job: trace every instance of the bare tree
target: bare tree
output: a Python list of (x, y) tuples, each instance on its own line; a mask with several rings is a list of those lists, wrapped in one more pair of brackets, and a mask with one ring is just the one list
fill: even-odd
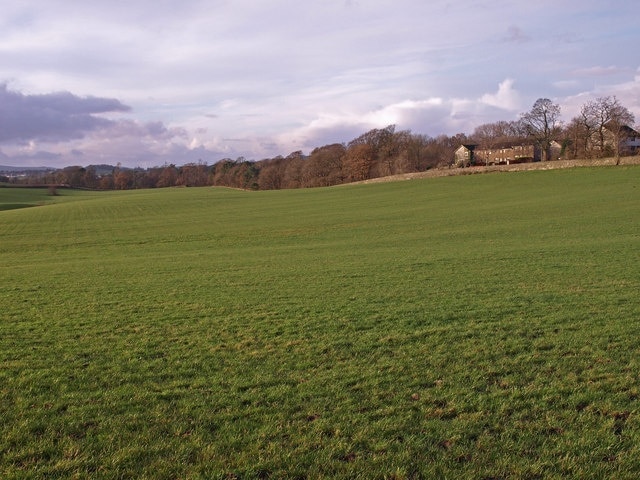
[(471, 136), (472, 141), (484, 148), (493, 148), (508, 145), (512, 145), (523, 141), (522, 137), (527, 135), (522, 133), (522, 126), (520, 121), (499, 121), (492, 123), (487, 123), (477, 126)]
[(425, 152), (428, 145), (431, 140), (427, 135), (411, 134), (405, 139), (403, 152), (399, 159), (399, 165), (403, 172), (417, 172), (422, 170), (426, 170), (425, 161)]
[(588, 158), (588, 128), (585, 124), (582, 117), (580, 116), (572, 119), (566, 126), (564, 130), (564, 138), (566, 145), (565, 154), (566, 158)]
[(285, 159), (281, 156), (260, 161), (260, 173), (258, 182), (260, 190), (274, 190), (283, 188), (283, 180), (285, 164)]
[(616, 97), (607, 96), (605, 97), (600, 97), (584, 105), (581, 111), (581, 117), (584, 123), (588, 133), (588, 139), (591, 146), (603, 156), (609, 153), (613, 153), (616, 160), (616, 166), (620, 161), (621, 144), (625, 139), (630, 126), (634, 124), (634, 116), (628, 109), (621, 105)]
[(178, 178), (178, 170), (174, 164), (164, 166), (157, 179), (156, 186), (159, 187), (172, 187), (176, 185)]
[(551, 144), (555, 136), (558, 135), (560, 126), (560, 106), (545, 98), (540, 98), (535, 102), (531, 111), (521, 115), (522, 124), (529, 136), (533, 138), (542, 151), (542, 160), (549, 160), (551, 157)]

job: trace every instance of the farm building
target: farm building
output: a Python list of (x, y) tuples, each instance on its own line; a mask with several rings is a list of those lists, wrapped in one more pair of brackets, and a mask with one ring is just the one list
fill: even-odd
[(475, 162), (474, 152), (477, 146), (473, 144), (462, 144), (454, 153), (454, 166), (461, 167), (473, 165)]
[[(620, 153), (624, 155), (631, 155), (640, 153), (640, 133), (627, 125), (623, 125), (620, 130)], [(612, 144), (615, 142), (615, 136), (609, 132), (608, 142)]]
[[(507, 145), (497, 146), (490, 148), (478, 148), (478, 145), (466, 144), (460, 146), (455, 152), (454, 166), (484, 165), (504, 165), (540, 161), (542, 157), (540, 147), (533, 144)], [(556, 141), (551, 143), (551, 158), (556, 160), (562, 146)]]
[(541, 157), (541, 153), (539, 148), (533, 145), (514, 145), (501, 148), (493, 148), (477, 150), (475, 155), (477, 164), (493, 165), (500, 164), (524, 163), (534, 161), (539, 161)]

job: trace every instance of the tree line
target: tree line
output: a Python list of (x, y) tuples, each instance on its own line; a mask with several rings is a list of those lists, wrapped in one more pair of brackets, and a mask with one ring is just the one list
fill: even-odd
[(308, 156), (299, 151), (283, 156), (254, 161), (243, 158), (221, 160), (212, 165), (201, 162), (181, 165), (169, 164), (157, 167), (128, 169), (118, 165), (109, 173), (98, 173), (95, 167), (70, 166), (50, 173), (33, 175), (11, 181), (30, 184), (55, 184), (83, 188), (110, 190), (188, 186), (222, 186), (245, 189), (266, 190), (330, 186), (397, 174), (417, 172), (439, 167), (451, 166), (455, 150), (462, 144), (474, 144), (487, 148), (533, 143), (542, 150), (542, 160), (551, 160), (551, 142), (561, 143), (560, 157), (566, 159), (628, 155), (621, 147), (629, 126), (633, 125), (634, 117), (615, 97), (602, 97), (584, 104), (579, 115), (564, 126), (560, 121), (560, 106), (543, 97), (537, 100), (530, 111), (521, 114), (519, 120), (488, 123), (478, 126), (471, 135), (460, 133), (452, 136), (442, 135), (435, 137), (413, 133), (409, 130), (397, 130), (395, 125), (369, 131), (347, 143), (336, 143), (315, 148)]
[(471, 137), (474, 143), (484, 148), (495, 148), (511, 145), (532, 143), (541, 149), (543, 160), (551, 160), (551, 143), (557, 141), (561, 146), (558, 156), (564, 159), (615, 157), (618, 162), (621, 155), (635, 154), (634, 149), (625, 148), (625, 140), (635, 133), (632, 128), (635, 120), (634, 115), (613, 96), (597, 98), (582, 105), (580, 113), (564, 126), (560, 121), (560, 106), (545, 98), (538, 99), (530, 111), (522, 114), (518, 120), (509, 122), (502, 121), (481, 125), (475, 129)]
[(111, 172), (100, 172), (93, 166), (71, 166), (52, 172), (33, 174), (11, 180), (17, 183), (40, 185), (53, 184), (92, 189), (115, 190), (185, 186), (223, 186), (235, 188), (268, 190), (328, 186), (402, 173), (423, 171), (450, 163), (454, 150), (468, 138), (462, 134), (451, 136), (442, 135), (435, 138), (412, 133), (407, 130), (397, 131), (394, 124), (384, 128), (370, 130), (346, 144), (331, 144), (316, 148), (308, 156), (296, 150), (285, 157), (281, 156), (254, 161), (240, 157), (236, 159), (225, 158), (211, 165), (201, 162), (181, 165), (171, 164), (143, 169), (115, 166)]

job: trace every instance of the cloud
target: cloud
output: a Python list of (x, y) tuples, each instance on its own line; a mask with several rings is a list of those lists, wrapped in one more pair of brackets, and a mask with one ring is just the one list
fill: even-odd
[[(55, 163), (63, 158), (61, 154), (43, 150), (31, 152), (26, 152), (9, 156), (4, 154), (0, 156), (0, 158), (4, 158), (3, 162), (7, 162), (12, 164), (12, 166), (47, 166), (52, 163)], [(73, 162), (68, 163), (72, 164)]]
[(591, 89), (580, 92), (576, 94), (566, 96), (558, 101), (561, 105), (564, 120), (568, 121), (579, 114), (582, 106), (588, 102), (600, 97), (615, 96), (623, 106), (636, 116), (636, 122), (640, 117), (640, 67), (632, 78), (622, 82), (599, 85)]
[(621, 73), (624, 69), (612, 65), (606, 67), (600, 66), (596, 66), (584, 68), (576, 69), (572, 72), (574, 75), (579, 76), (593, 77), (615, 75)]
[(551, 84), (556, 88), (561, 90), (574, 89), (578, 87), (579, 87), (580, 83), (578, 80), (574, 79), (569, 79), (571, 80), (561, 80), (555, 81)]
[(265, 158), (352, 139), (370, 129), (396, 124), (398, 128), (431, 135), (471, 132), (480, 123), (513, 119), (540, 97), (557, 98), (566, 112), (561, 99), (585, 93), (599, 95), (614, 94), (631, 108), (640, 96), (629, 74), (638, 67), (636, 58), (619, 45), (636, 45), (638, 33), (632, 1), (612, 8), (592, 0), (575, 5), (549, 0), (530, 2), (419, 1), (415, 0), (340, 0), (303, 2), (239, 0), (192, 1), (80, 2), (5, 0), (0, 18), (0, 82), (9, 80), (17, 92), (0, 85), (0, 145), (6, 155), (22, 155), (26, 159), (42, 151), (59, 155), (57, 164), (100, 159), (141, 166), (201, 159), (212, 162), (225, 157)]
[(0, 84), (0, 142), (38, 140), (50, 140), (61, 141), (80, 138), (90, 131), (110, 126), (113, 121), (95, 115), (105, 113), (130, 111), (129, 107), (114, 99), (91, 97), (80, 98), (68, 92), (63, 92), (39, 95), (26, 95), (22, 93), (9, 90), (6, 84)]
[(508, 78), (499, 84), (497, 93), (491, 94), (486, 94), (481, 97), (480, 101), (488, 105), (505, 110), (514, 111), (521, 108), (521, 101), (519, 93), (514, 88), (514, 79)]
[[(75, 164), (80, 160), (86, 163), (118, 163), (150, 166), (158, 162), (163, 163), (172, 156), (171, 161), (190, 161), (198, 149), (198, 144), (188, 145), (189, 133), (183, 127), (169, 127), (160, 121), (143, 122), (120, 118), (107, 118), (100, 115), (129, 112), (131, 108), (116, 99), (89, 96), (81, 97), (68, 92), (32, 95), (10, 90), (6, 85), (0, 85), (0, 142), (3, 147), (4, 161), (10, 161), (19, 165), (36, 165), (49, 164), (55, 166)], [(207, 154), (207, 160), (212, 161), (212, 154)]]
[(484, 94), (477, 98), (433, 97), (412, 100), (408, 99), (395, 102), (366, 111), (355, 109), (345, 109), (331, 113), (320, 114), (306, 124), (277, 136), (277, 146), (286, 151), (302, 150), (309, 151), (316, 147), (332, 143), (346, 142), (373, 128), (383, 128), (394, 123), (398, 129), (436, 136), (442, 134), (451, 135), (462, 132), (470, 133), (478, 124), (501, 120), (509, 120), (516, 117), (522, 104), (520, 93), (514, 88), (514, 81), (508, 78), (499, 84), (497, 92)]

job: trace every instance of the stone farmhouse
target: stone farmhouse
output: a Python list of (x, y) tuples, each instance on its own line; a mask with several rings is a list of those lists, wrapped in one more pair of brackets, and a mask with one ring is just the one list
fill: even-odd
[[(460, 167), (479, 165), (506, 165), (518, 163), (536, 162), (542, 160), (542, 151), (538, 145), (526, 143), (521, 144), (504, 144), (489, 148), (482, 148), (476, 144), (462, 144), (455, 150), (453, 166)], [(628, 126), (623, 126), (618, 134), (620, 154), (625, 155), (635, 155), (640, 154), (640, 133)], [(591, 148), (607, 148), (615, 151), (615, 135), (605, 127), (604, 145), (596, 141), (595, 136), (590, 139)], [(558, 159), (563, 147), (556, 141), (552, 141), (550, 147), (550, 159)]]
[(603, 129), (594, 130), (586, 141), (588, 149), (601, 155), (634, 155), (640, 153), (640, 133), (627, 125), (615, 126), (605, 125)]
[[(454, 157), (454, 166), (462, 167), (476, 165), (506, 165), (518, 163), (536, 162), (541, 160), (541, 150), (538, 146), (531, 144), (509, 145), (500, 146), (492, 148), (477, 148), (480, 146), (473, 144), (462, 144), (455, 152)], [(561, 148), (560, 144), (554, 141), (551, 146), (552, 154), (552, 158), (557, 158)]]
[(464, 167), (476, 164), (475, 163), (475, 150), (478, 145), (472, 144), (463, 144), (455, 150), (454, 155), (454, 160), (453, 165), (457, 167)]
[(640, 153), (640, 135), (637, 131), (630, 127), (626, 125), (622, 127), (622, 139), (620, 143), (620, 152), (624, 155), (632, 155)]

